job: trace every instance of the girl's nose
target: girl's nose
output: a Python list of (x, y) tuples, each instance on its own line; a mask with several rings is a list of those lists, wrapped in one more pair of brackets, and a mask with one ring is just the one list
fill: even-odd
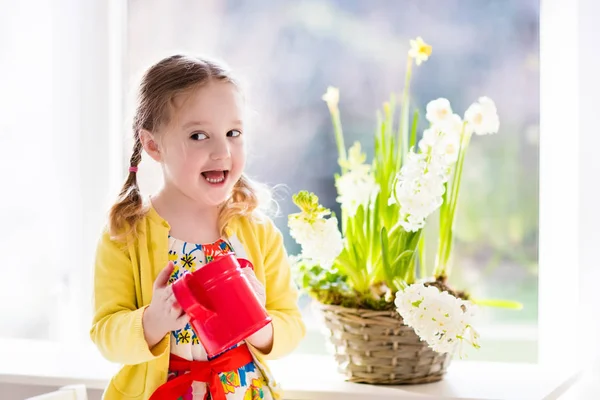
[(211, 150), (212, 150), (211, 155), (211, 159), (216, 160), (228, 159), (231, 155), (230, 153), (229, 144), (226, 139), (221, 139), (213, 141), (214, 145)]

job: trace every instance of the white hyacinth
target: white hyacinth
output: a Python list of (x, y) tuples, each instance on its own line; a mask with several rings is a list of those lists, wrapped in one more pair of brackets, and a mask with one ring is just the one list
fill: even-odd
[(312, 222), (301, 216), (297, 218), (293, 218), (289, 220), (290, 235), (301, 245), (301, 251), (303, 259), (308, 259), (316, 261), (324, 268), (330, 267), (335, 259), (342, 250), (343, 246), (342, 237), (337, 225), (338, 221), (334, 216), (327, 219), (318, 219)]
[(445, 188), (444, 184), (448, 181), (453, 165), (457, 162), (461, 143), (461, 136), (464, 132), (464, 123), (458, 115), (453, 113), (449, 101), (443, 97), (430, 102), (427, 106), (427, 118), (431, 123), (431, 127), (425, 130), (422, 138), (418, 144), (419, 154), (413, 150), (409, 152), (402, 168), (397, 177), (394, 193), (389, 203), (398, 203), (400, 207), (400, 223), (406, 231), (415, 232), (424, 227), (426, 218), (442, 205)]
[(338, 222), (336, 216), (330, 216), (331, 211), (323, 207), (318, 204), (318, 197), (314, 194), (303, 191), (294, 196), (294, 202), (301, 210), (301, 212), (288, 215), (288, 225), (291, 235), (301, 247), (302, 251), (302, 258), (315, 261), (324, 268), (330, 267), (335, 259), (343, 249), (343, 240), (340, 232), (338, 228)]
[(397, 291), (395, 302), (398, 312), (402, 317), (405, 324), (413, 328), (418, 336), (423, 340), (435, 351), (441, 353), (451, 353), (458, 350), (461, 357), (463, 356), (462, 347), (464, 342), (479, 349), (478, 340), (479, 336), (472, 326), (476, 308), (472, 303), (455, 297), (446, 292), (440, 292), (438, 288), (421, 284), (414, 284), (409, 286), (403, 291)]
[(407, 158), (397, 177), (393, 195), (389, 202), (400, 204), (400, 218), (399, 222), (406, 231), (415, 232), (424, 227), (427, 217), (441, 206), (443, 202), (442, 197), (445, 191), (445, 183), (448, 179), (452, 164), (456, 162), (459, 144), (459, 136), (455, 132), (447, 133), (443, 130), (443, 125), (436, 125), (424, 132), (424, 136), (419, 143), (420, 153), (416, 153), (412, 150), (407, 154)]
[(495, 104), (489, 97), (480, 97), (477, 102), (474, 103), (466, 110), (464, 120), (468, 122), (470, 128), (475, 134), (480, 135), (494, 134), (498, 132), (500, 123)]
[(395, 201), (400, 205), (400, 223), (406, 231), (414, 232), (424, 227), (426, 218), (442, 205), (442, 196), (445, 190), (444, 183), (446, 179), (444, 174), (446, 164), (440, 161), (440, 157), (432, 156), (410, 152), (404, 165), (397, 179), (393, 196)]
[(335, 184), (338, 194), (336, 201), (347, 211), (349, 215), (354, 215), (359, 206), (363, 205), (367, 205), (372, 195), (376, 192), (378, 188), (371, 170), (371, 165), (365, 164), (366, 158), (366, 154), (362, 153), (360, 143), (356, 142), (349, 150), (347, 161), (342, 161), (341, 164), (348, 170), (336, 179)]

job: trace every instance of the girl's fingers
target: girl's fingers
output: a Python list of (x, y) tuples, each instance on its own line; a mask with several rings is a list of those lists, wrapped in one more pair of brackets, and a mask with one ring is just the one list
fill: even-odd
[(176, 298), (173, 293), (170, 293), (165, 299), (165, 303), (169, 305), (170, 306), (177, 305), (178, 303)]
[(168, 287), (168, 282), (172, 272), (174, 268), (174, 266), (173, 262), (168, 262), (167, 266), (159, 273), (154, 283), (154, 290), (162, 289), (163, 288)]
[(177, 326), (182, 328), (186, 326), (189, 321), (189, 317), (187, 314), (183, 313), (176, 319), (176, 321), (175, 322)]
[(179, 317), (183, 311), (181, 307), (175, 302), (170, 305), (171, 313), (176, 316)]

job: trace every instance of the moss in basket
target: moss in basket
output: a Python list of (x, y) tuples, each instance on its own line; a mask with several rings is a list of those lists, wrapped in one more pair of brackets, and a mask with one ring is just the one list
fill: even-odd
[[(347, 282), (347, 278), (334, 268), (326, 269), (311, 261), (294, 259), (295, 280), (304, 292), (320, 303), (327, 305), (333, 305), (351, 308), (367, 309), (377, 311), (387, 311), (395, 309), (394, 300), (394, 293), (383, 283), (372, 284), (369, 293), (360, 293), (350, 287)], [(469, 296), (466, 291), (455, 291), (447, 283), (446, 277), (439, 277), (435, 281), (425, 282), (426, 286), (435, 286), (441, 291), (445, 291), (457, 297), (468, 300)]]
[(323, 304), (340, 306), (350, 308), (359, 308), (379, 311), (388, 310), (392, 310), (395, 308), (391, 291), (383, 284), (373, 284), (369, 293), (360, 293), (350, 287), (345, 276), (340, 273), (336, 268), (324, 268), (313, 261), (292, 257), (293, 269), (295, 273), (295, 280), (302, 290), (314, 299)]

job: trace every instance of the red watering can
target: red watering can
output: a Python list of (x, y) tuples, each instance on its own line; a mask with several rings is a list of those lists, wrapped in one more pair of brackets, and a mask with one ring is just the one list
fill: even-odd
[(179, 304), (190, 318), (190, 322), (198, 336), (209, 357), (213, 357), (225, 351), (267, 325), (271, 320), (266, 311), (262, 306), (247, 279), (242, 273), (241, 268), (252, 268), (252, 264), (247, 259), (237, 259), (234, 255), (230, 254), (217, 258), (194, 272), (185, 275), (179, 279), (172, 285), (174, 294)]

